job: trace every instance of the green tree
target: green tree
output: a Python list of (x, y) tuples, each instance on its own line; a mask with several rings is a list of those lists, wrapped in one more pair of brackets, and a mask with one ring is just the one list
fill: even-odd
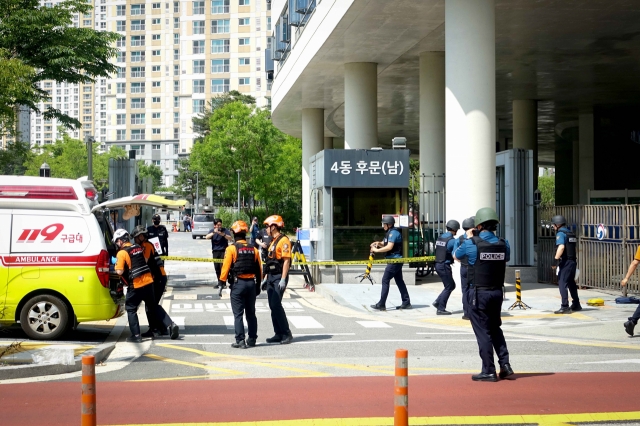
[(155, 192), (158, 188), (162, 186), (162, 178), (163, 174), (162, 170), (159, 166), (152, 164), (147, 165), (144, 161), (138, 161), (138, 166), (139, 176), (142, 178), (147, 177), (151, 177), (153, 180), (153, 192)]
[(0, 48), (0, 89), (0, 126), (0, 134), (5, 133), (12, 134), (16, 133), (15, 125), (16, 123), (18, 100), (28, 99), (33, 103), (37, 102), (39, 98), (33, 91), (32, 84), (36, 74), (35, 70), (31, 67), (23, 63), (20, 59), (12, 58), (7, 50)]
[(551, 207), (555, 206), (555, 175), (546, 175), (538, 177), (538, 188), (541, 193), (541, 207)]
[(189, 158), (179, 159), (179, 172), (174, 181), (174, 187), (179, 195), (184, 196), (193, 204), (196, 197), (196, 187), (198, 181), (196, 175), (197, 171), (192, 166), (191, 159)]
[[(120, 36), (116, 33), (97, 31), (91, 28), (78, 28), (73, 26), (73, 16), (77, 14), (83, 15), (92, 13), (94, 6), (84, 0), (65, 0), (52, 6), (42, 5), (39, 0), (0, 0), (0, 48), (4, 53), (0, 74), (6, 74), (12, 67), (19, 70), (12, 80), (9, 73), (6, 83), (13, 88), (13, 96), (6, 98), (0, 96), (0, 111), (5, 111), (9, 108), (14, 109), (20, 105), (25, 105), (38, 113), (37, 102), (51, 100), (50, 94), (38, 87), (37, 83), (44, 80), (73, 83), (93, 83), (96, 77), (107, 77), (117, 71), (117, 67), (108, 60), (116, 55), (117, 49), (113, 44)], [(45, 119), (55, 118), (66, 127), (77, 129), (82, 125), (78, 120), (52, 107), (48, 107), (43, 113)], [(8, 86), (1, 84), (2, 90)]]
[(203, 112), (192, 119), (194, 133), (197, 135), (196, 142), (200, 142), (210, 133), (210, 120), (215, 111), (221, 107), (230, 103), (238, 101), (247, 105), (255, 105), (256, 100), (253, 96), (243, 94), (235, 90), (231, 91), (211, 98), (211, 99)]
[(34, 155), (31, 150), (28, 143), (18, 142), (11, 143), (8, 143), (5, 150), (0, 150), (0, 175), (24, 175), (26, 170), (25, 163)]
[(235, 200), (237, 193), (237, 174), (236, 170), (240, 170), (241, 194), (245, 198), (246, 212), (253, 216), (257, 203), (246, 202), (252, 200), (263, 205), (267, 214), (281, 214), (285, 220), (288, 228), (299, 226), (301, 219), (301, 141), (281, 133), (273, 124), (268, 111), (234, 101), (215, 110), (210, 121), (210, 132), (201, 143), (194, 145), (190, 159), (191, 168), (195, 171), (201, 171), (200, 182), (214, 187), (214, 192), (220, 192), (224, 200)]

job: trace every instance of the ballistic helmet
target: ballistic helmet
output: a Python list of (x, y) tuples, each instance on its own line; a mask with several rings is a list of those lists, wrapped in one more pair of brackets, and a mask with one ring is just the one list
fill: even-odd
[(113, 242), (115, 243), (119, 240), (123, 240), (123, 241), (127, 242), (130, 240), (130, 236), (128, 232), (123, 229), (119, 229), (114, 232), (113, 238)]
[(566, 225), (567, 222), (565, 217), (562, 215), (554, 215), (551, 221), (554, 225), (563, 226), (561, 225)]
[(480, 208), (477, 212), (475, 216), (475, 225), (482, 225), (486, 226), (489, 225), (493, 225), (499, 223), (499, 219), (497, 214), (494, 209), (487, 207), (483, 208)]
[(475, 227), (475, 217), (472, 216), (463, 220), (462, 225), (463, 230), (466, 231), (470, 229)]
[(152, 220), (161, 220), (160, 216), (159, 214), (155, 214), (152, 216)]
[(244, 233), (246, 234), (249, 230), (248, 226), (245, 221), (239, 220), (237, 221), (236, 221), (232, 224), (231, 229), (234, 234)]
[(132, 237), (135, 238), (140, 235), (143, 234), (147, 234), (148, 232), (146, 228), (142, 225), (139, 225), (135, 227), (131, 234)]
[(395, 219), (394, 217), (390, 215), (385, 215), (387, 216), (383, 216), (382, 219), (381, 223), (383, 224), (387, 224), (393, 227), (395, 224)]
[(446, 224), (446, 228), (451, 229), (456, 232), (460, 229), (460, 224), (458, 221), (454, 220), (449, 220)]
[(277, 215), (271, 215), (265, 219), (263, 223), (268, 226), (275, 225), (279, 227), (279, 228), (283, 228), (284, 226), (284, 222), (281, 216)]

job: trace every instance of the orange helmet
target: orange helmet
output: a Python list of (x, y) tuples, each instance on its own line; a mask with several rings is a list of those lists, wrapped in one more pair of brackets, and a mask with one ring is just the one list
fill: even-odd
[(241, 233), (248, 233), (249, 231), (248, 225), (244, 221), (240, 220), (236, 221), (235, 221), (231, 227), (232, 232), (236, 234)]
[(268, 226), (275, 225), (279, 227), (279, 228), (283, 228), (284, 226), (284, 222), (281, 216), (277, 215), (274, 215), (267, 217), (263, 223)]

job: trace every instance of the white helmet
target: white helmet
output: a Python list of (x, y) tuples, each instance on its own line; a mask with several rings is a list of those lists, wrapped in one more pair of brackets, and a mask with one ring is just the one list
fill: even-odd
[(126, 230), (122, 229), (117, 229), (119, 230), (116, 230), (113, 236), (113, 241), (114, 243), (118, 241), (119, 239), (123, 239), (127, 241), (130, 239), (130, 235), (129, 234)]

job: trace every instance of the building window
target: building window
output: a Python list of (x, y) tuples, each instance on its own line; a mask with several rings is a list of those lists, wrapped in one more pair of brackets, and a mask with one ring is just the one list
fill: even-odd
[(200, 34), (204, 34), (205, 28), (205, 21), (193, 21), (193, 34), (195, 35)]
[(126, 36), (122, 36), (118, 41), (117, 39), (116, 46), (119, 47), (126, 47)]
[(180, 56), (179, 49), (174, 49), (174, 60), (179, 60), (180, 58)]
[(222, 14), (229, 13), (229, 0), (212, 0), (211, 4), (212, 10), (212, 14)]
[(119, 67), (117, 73), (117, 78), (126, 78), (126, 67)]
[(152, 87), (159, 87), (161, 86), (161, 82), (159, 81), (152, 81)]
[(145, 93), (145, 83), (143, 82), (132, 82), (131, 85), (131, 93)]
[(230, 51), (230, 40), (228, 39), (214, 39), (216, 40), (211, 40), (211, 53), (214, 54), (229, 53)]
[(152, 3), (152, 9), (160, 9), (161, 7), (161, 3)]
[(239, 58), (239, 65), (242, 66), (250, 65), (250, 58)]
[(145, 114), (143, 113), (138, 113), (136, 114), (131, 114), (131, 124), (137, 124), (137, 125), (141, 124), (145, 124)]
[(152, 114), (152, 118), (155, 119), (159, 119), (161, 117), (161, 113), (159, 112), (153, 112)]
[(160, 25), (161, 23), (161, 19), (159, 18), (153, 18), (152, 21), (152, 25)]
[(134, 109), (144, 109), (145, 107), (145, 98), (132, 98), (131, 101), (131, 108)]
[(116, 125), (122, 125), (126, 124), (126, 114), (117, 114), (116, 117)]
[(141, 78), (145, 77), (145, 67), (132, 67), (131, 70), (131, 77), (134, 78)]
[(180, 2), (178, 1), (174, 1), (173, 6), (174, 4), (174, 13), (179, 13), (180, 11)]
[(214, 93), (225, 93), (229, 91), (229, 79), (213, 79), (211, 82), (211, 92)]
[[(179, 153), (179, 146), (180, 148), (179, 144), (173, 144), (173, 153), (174, 155), (178, 155)], [(179, 160), (173, 160), (177, 162)]]
[(131, 54), (131, 62), (144, 62), (145, 60), (145, 51), (132, 51)]
[(159, 97), (152, 97), (152, 103), (159, 103), (161, 102), (161, 98)]
[(116, 98), (117, 105), (117, 109), (126, 109), (126, 98), (118, 98), (117, 100)]
[(116, 8), (116, 16), (126, 16), (126, 5), (117, 5)]
[(250, 39), (248, 38), (239, 38), (239, 45), (242, 46), (246, 46), (250, 45)]
[(179, 92), (180, 90), (180, 81), (178, 80), (174, 80), (174, 90), (175, 92)]
[(132, 47), (141, 46), (145, 46), (145, 36), (143, 35), (140, 35), (136, 36), (131, 36), (131, 45)]
[(255, 22), (256, 26), (256, 31), (261, 31), (261, 18), (257, 17), (256, 18)]
[(214, 34), (229, 33), (229, 20), (212, 20), (211, 24), (211, 32)]
[(271, 17), (267, 17), (267, 31), (271, 31), (272, 27), (271, 21)]
[(144, 31), (146, 28), (145, 24), (145, 20), (132, 20), (131, 23), (131, 31)]
[(246, 26), (250, 25), (250, 18), (239, 18), (239, 26)]
[(152, 50), (152, 56), (160, 56), (161, 54), (161, 50)]
[(126, 140), (126, 129), (119, 129), (117, 130), (116, 131), (116, 140), (118, 141), (122, 141)]
[(250, 0), (239, 0), (239, 6), (249, 6), (250, 4)]
[(132, 4), (131, 7), (131, 15), (145, 15), (145, 4)]
[(203, 54), (204, 52), (204, 48), (205, 40), (194, 40), (193, 43), (193, 54)]
[(161, 40), (161, 35), (159, 34), (152, 34), (152, 40)]
[[(174, 118), (173, 122), (175, 123), (179, 123), (179, 112), (174, 112)], [(174, 154), (177, 154), (177, 152), (174, 152)]]
[(180, 42), (180, 34), (178, 33), (174, 33), (173, 43), (175, 44), (179, 44)]
[[(160, 135), (161, 133), (161, 129), (159, 128), (153, 128), (152, 130), (152, 134), (155, 135)], [(159, 165), (160, 161), (161, 160), (157, 160), (158, 164), (156, 165)], [(158, 145), (157, 145), (158, 147), (160, 146)], [(160, 149), (159, 147), (158, 150)]]
[(126, 61), (126, 52), (122, 51), (118, 52), (117, 53), (117, 57), (116, 62), (121, 63), (127, 62)]
[[(158, 150), (158, 152), (161, 148), (161, 145), (159, 144), (152, 144), (152, 150)], [(152, 129), (155, 131), (152, 133), (156, 134), (156, 130), (160, 130), (158, 129)], [(159, 131), (158, 132), (159, 135)]]
[(193, 93), (204, 93), (205, 83), (205, 81), (203, 80), (193, 80)]
[(180, 102), (179, 97), (174, 97), (174, 108), (179, 108), (180, 106)]
[(193, 73), (204, 73), (205, 71), (205, 61), (203, 60), (194, 60), (193, 63)]
[(124, 20), (118, 20), (120, 21), (116, 21), (116, 31), (126, 31), (126, 21)]
[(198, 99), (194, 99), (193, 102), (193, 113), (202, 113), (204, 112), (205, 100)]
[(260, 71), (261, 69), (261, 58), (256, 58), (256, 71)]
[(229, 59), (215, 59), (211, 61), (211, 73), (224, 73), (229, 72)]
[[(143, 144), (139, 145), (131, 145), (131, 150), (135, 150), (136, 152), (136, 156), (143, 156), (145, 153), (145, 146), (146, 145)], [(139, 140), (144, 139), (144, 130), (140, 129), (136, 130), (133, 130), (131, 139), (134, 140)]]
[(205, 13), (205, 2), (203, 1), (194, 1), (193, 4), (193, 13), (194, 15), (203, 14)]
[(250, 78), (248, 77), (240, 77), (239, 80), (239, 85), (250, 85)]
[(180, 74), (180, 66), (178, 65), (174, 65), (174, 76), (179, 76)]
[(116, 91), (118, 94), (122, 94), (126, 93), (126, 83), (116, 83)]
[(153, 66), (152, 67), (152, 72), (160, 72), (161, 70), (161, 66), (159, 65), (155, 65)]
[[(174, 133), (173, 137), (174, 139), (178, 139), (179, 137), (179, 128), (174, 128)], [(178, 160), (174, 160), (174, 162), (176, 161)]]
[(258, 77), (256, 79), (256, 89), (259, 90), (261, 89), (261, 79), (262, 78)]
[(180, 19), (178, 18), (174, 18), (174, 29), (180, 29)]

